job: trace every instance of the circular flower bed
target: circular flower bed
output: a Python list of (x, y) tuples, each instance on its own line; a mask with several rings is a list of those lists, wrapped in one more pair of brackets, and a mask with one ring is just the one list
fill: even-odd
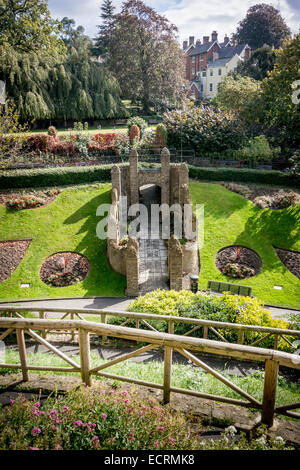
[(43, 264), (40, 271), (40, 277), (42, 281), (55, 287), (64, 287), (83, 281), (88, 275), (90, 268), (90, 264), (87, 258), (80, 254), (72, 252), (60, 252), (62, 253), (57, 253), (47, 258)]
[(219, 270), (225, 275), (232, 278), (248, 278), (258, 274), (262, 266), (262, 261), (258, 254), (254, 251), (248, 248), (241, 246), (229, 246), (219, 251), (216, 257), (216, 265)]

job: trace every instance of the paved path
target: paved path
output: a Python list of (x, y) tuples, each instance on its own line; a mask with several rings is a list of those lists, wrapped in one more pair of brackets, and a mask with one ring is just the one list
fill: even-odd
[[(122, 297), (88, 297), (86, 298), (67, 298), (43, 300), (33, 300), (13, 302), (0, 302), (0, 306), (23, 307), (36, 307), (37, 309), (50, 308), (73, 308), (102, 309), (109, 311), (113, 309), (118, 310), (125, 311), (134, 298)], [(300, 310), (293, 310), (285, 308), (266, 306), (276, 318), (281, 318), (289, 319), (289, 314), (295, 314), (300, 315)]]

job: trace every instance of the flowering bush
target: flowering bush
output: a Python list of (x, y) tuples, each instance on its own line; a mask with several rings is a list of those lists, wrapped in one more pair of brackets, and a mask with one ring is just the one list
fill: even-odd
[(48, 131), (48, 135), (52, 137), (57, 138), (58, 135), (57, 132), (56, 128), (53, 126), (49, 126)]
[(233, 449), (255, 449), (259, 450), (280, 449), (290, 449), (281, 437), (268, 438), (265, 427), (260, 427), (255, 438), (249, 439), (243, 434), (237, 437), (237, 430), (232, 426), (228, 427), (219, 441), (201, 440), (201, 435), (192, 431), (187, 420), (183, 414), (168, 407), (163, 407), (153, 398), (142, 397), (134, 389), (129, 391), (119, 388), (112, 388), (103, 382), (99, 387), (86, 388), (84, 385), (62, 397), (49, 397), (43, 404), (21, 397), (11, 400), (11, 404), (0, 411), (0, 450), (150, 450), (154, 449), (165, 450)]
[[(229, 292), (219, 296), (208, 293), (199, 293), (195, 294), (190, 291), (183, 291), (177, 292), (173, 290), (165, 291), (159, 289), (143, 296), (139, 297), (128, 306), (128, 311), (139, 312), (145, 312), (163, 315), (170, 315), (188, 317), (239, 324), (263, 326), (278, 328), (288, 328), (289, 325), (287, 321), (274, 318), (269, 310), (265, 309), (262, 302), (251, 297), (232, 295)], [(237, 334), (236, 330), (223, 330), (222, 334), (228, 341), (237, 342)], [(250, 344), (260, 337), (259, 333), (246, 331), (245, 336), (245, 344)], [(191, 329), (190, 325), (175, 323), (175, 334), (183, 334)], [(259, 343), (258, 346), (273, 348), (274, 339), (269, 337)], [(294, 352), (281, 338), (277, 348), (287, 351)], [(167, 331), (167, 326), (165, 322), (155, 322), (155, 327), (161, 331)], [(193, 335), (202, 337), (202, 332), (198, 330)], [(209, 338), (215, 340), (218, 338), (209, 332)]]
[(44, 134), (32, 134), (34, 135), (29, 135), (26, 140), (26, 145), (29, 152), (35, 151), (46, 152), (48, 149), (48, 136)]
[(48, 198), (52, 198), (60, 193), (60, 190), (54, 188), (47, 191), (35, 193), (33, 192), (26, 194), (20, 195), (19, 197), (7, 200), (6, 207), (18, 210), (33, 208), (37, 207), (42, 206), (46, 203)]
[(129, 132), (132, 125), (134, 124), (138, 126), (140, 130), (141, 136), (143, 135), (143, 131), (148, 127), (148, 123), (142, 118), (138, 116), (134, 116), (127, 120), (128, 132)]
[(254, 199), (254, 204), (263, 209), (284, 209), (296, 204), (300, 201), (300, 198), (298, 194), (292, 191), (285, 191), (281, 190), (273, 195), (265, 196), (259, 196)]
[(221, 269), (222, 273), (227, 276), (234, 278), (245, 278), (253, 276), (255, 274), (255, 270), (252, 268), (236, 263), (228, 263), (227, 265), (222, 268)]
[(193, 108), (186, 112), (176, 111), (169, 111), (164, 114), (164, 123), (166, 127), (168, 135), (168, 145), (186, 149), (194, 149), (198, 155), (209, 152), (221, 152), (227, 149), (236, 149), (240, 148), (244, 140), (244, 132), (241, 124), (238, 118), (233, 114), (219, 110), (215, 111), (213, 108), (201, 106)]
[(156, 136), (155, 141), (157, 146), (162, 147), (166, 147), (167, 143), (167, 130), (164, 124), (162, 123), (161, 123), (157, 125), (156, 130)]

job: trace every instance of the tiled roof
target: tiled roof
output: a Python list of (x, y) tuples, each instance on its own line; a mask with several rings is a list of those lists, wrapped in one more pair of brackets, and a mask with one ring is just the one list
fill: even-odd
[(216, 41), (211, 41), (211, 42), (206, 43), (197, 45), (193, 51), (188, 55), (193, 56), (198, 55), (200, 54), (208, 51), (212, 46), (215, 42), (218, 44)]
[(235, 54), (240, 55), (243, 50), (246, 46), (246, 44), (239, 44), (236, 46), (228, 46), (223, 48), (219, 51), (218, 51), (220, 60), (221, 59), (226, 58), (230, 58), (234, 56)]
[(218, 60), (208, 62), (207, 64), (207, 68), (214, 68), (223, 67), (230, 61), (232, 57), (225, 57), (227, 58), (216, 59)]

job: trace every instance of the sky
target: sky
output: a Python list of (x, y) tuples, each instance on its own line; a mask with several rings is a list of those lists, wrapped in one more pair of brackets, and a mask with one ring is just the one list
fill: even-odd
[[(202, 41), (203, 37), (210, 35), (213, 30), (218, 31), (220, 41), (222, 41), (225, 34), (229, 35), (236, 30), (239, 21), (244, 18), (249, 7), (258, 3), (265, 3), (270, 4), (279, 9), (282, 16), (294, 34), (298, 32), (300, 27), (300, 0), (275, 0), (271, 1), (263, 0), (164, 0), (143, 0), (147, 5), (155, 9), (178, 27), (179, 31), (179, 38), (181, 42), (191, 36)], [(75, 19), (77, 25), (81, 25), (85, 28), (85, 32), (91, 37), (95, 37), (97, 30), (97, 25), (101, 21), (99, 17), (102, 0), (48, 0), (48, 4), (52, 17), (60, 19), (66, 16)], [(112, 0), (118, 12), (123, 1), (121, 0)]]

